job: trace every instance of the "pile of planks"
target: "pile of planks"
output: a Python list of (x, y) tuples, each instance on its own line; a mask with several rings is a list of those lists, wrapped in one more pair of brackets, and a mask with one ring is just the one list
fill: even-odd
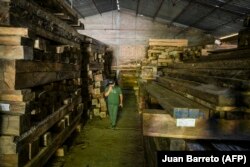
[[(92, 116), (104, 118), (106, 118), (107, 109), (106, 102), (104, 98), (104, 93), (106, 77), (108, 77), (104, 74), (108, 74), (108, 68), (103, 68), (106, 66), (105, 61), (107, 56), (109, 56), (106, 52), (107, 45), (106, 45), (101, 42), (89, 37), (86, 37), (86, 39), (82, 46), (84, 49), (84, 53), (87, 58), (83, 62), (83, 64), (85, 64), (87, 68), (82, 72), (82, 77), (85, 78), (85, 83), (83, 84), (84, 90), (88, 90), (86, 91), (90, 96), (85, 100), (90, 102), (88, 107), (91, 110), (88, 117), (92, 118)], [(85, 93), (82, 97), (86, 97)]]
[(81, 76), (81, 62), (82, 56), (80, 48), (80, 44), (85, 38), (79, 35), (71, 26), (37, 4), (31, 1), (21, 0), (23, 1), (1, 1), (1, 15), (0, 24), (5, 26), (0, 28), (0, 120), (1, 124), (0, 131), (0, 166), (43, 166), (56, 150), (69, 136), (80, 122), (83, 111), (84, 104), (82, 103), (81, 90), (82, 79)]
[(149, 39), (149, 47), (147, 55), (147, 59), (145, 59), (142, 63), (143, 67), (145, 65), (162, 66), (166, 66), (170, 63), (183, 61), (182, 60), (184, 50), (183, 48), (187, 46), (188, 42), (186, 39)]
[[(201, 150), (231, 150), (236, 148), (233, 143), (238, 143), (243, 141), (249, 144), (250, 140), (249, 131), (250, 131), (249, 110), (250, 103), (249, 99), (249, 60), (250, 49), (228, 49), (230, 50), (215, 51), (207, 56), (179, 63), (173, 63), (168, 65), (168, 67), (160, 69), (164, 76), (157, 77), (156, 81), (144, 84), (140, 88), (144, 89), (141, 94), (145, 104), (149, 103), (151, 98), (154, 98), (160, 107), (148, 109), (150, 105), (143, 104), (144, 109), (143, 114), (143, 132), (147, 142), (151, 141), (155, 144), (160, 141), (156, 137), (164, 138), (164, 140), (168, 140), (166, 150)], [(243, 148), (237, 147), (237, 149), (244, 150), (250, 148)], [(212, 144), (219, 140), (221, 144)], [(195, 141), (190, 142), (190, 140), (200, 140), (199, 142)], [(146, 147), (150, 148), (149, 143)], [(178, 138), (178, 142), (174, 141)], [(210, 143), (208, 148), (207, 143)]]

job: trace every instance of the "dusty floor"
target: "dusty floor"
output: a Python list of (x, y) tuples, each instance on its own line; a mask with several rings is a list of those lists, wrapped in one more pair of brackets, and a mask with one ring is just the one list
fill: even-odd
[(124, 93), (124, 108), (119, 113), (119, 117), (116, 129), (114, 130), (110, 128), (109, 118), (103, 119), (98, 118), (94, 118), (88, 121), (81, 132), (76, 139), (73, 146), (64, 158), (64, 163), (60, 166), (69, 167), (144, 167), (144, 153), (142, 139), (142, 134), (139, 114), (137, 111), (136, 99), (134, 94), (130, 93)]

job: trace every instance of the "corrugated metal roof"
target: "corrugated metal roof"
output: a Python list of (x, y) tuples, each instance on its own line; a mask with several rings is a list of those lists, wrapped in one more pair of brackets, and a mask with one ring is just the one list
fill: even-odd
[[(214, 35), (225, 35), (230, 33), (237, 32), (242, 28), (243, 20), (246, 15), (250, 14), (250, 0), (118, 0), (121, 9), (129, 9), (135, 11), (135, 13), (149, 17), (153, 18), (159, 18), (167, 21), (171, 23), (177, 23), (185, 25), (188, 27), (194, 27), (205, 31), (210, 33)], [(73, 6), (85, 17), (98, 14), (101, 14), (108, 11), (117, 10), (117, 0), (73, 0)]]

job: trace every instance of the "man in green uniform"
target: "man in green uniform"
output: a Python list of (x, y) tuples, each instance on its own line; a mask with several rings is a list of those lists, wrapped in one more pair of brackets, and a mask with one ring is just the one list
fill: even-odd
[(109, 115), (112, 127), (114, 129), (116, 125), (117, 114), (119, 106), (123, 107), (123, 97), (121, 89), (119, 86), (117, 86), (114, 80), (110, 80), (109, 82), (109, 86), (105, 89), (105, 97), (107, 97), (108, 105), (108, 107)]

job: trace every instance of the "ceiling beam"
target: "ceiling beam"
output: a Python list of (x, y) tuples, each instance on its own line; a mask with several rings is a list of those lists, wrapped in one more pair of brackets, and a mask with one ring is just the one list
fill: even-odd
[(96, 4), (95, 0), (92, 0), (93, 3), (99, 14), (102, 15), (102, 14), (98, 8)]
[(153, 19), (154, 21), (156, 17), (157, 17), (160, 10), (164, 2), (164, 0), (161, 0), (161, 1), (153, 17)]
[(226, 22), (217, 26), (211, 30), (207, 31), (211, 33), (219, 29), (224, 26), (233, 22), (237, 21), (237, 20), (242, 18), (246, 16), (239, 16)]
[(136, 12), (136, 16), (137, 16), (139, 12), (140, 0), (137, 0), (137, 5)]
[[(245, 13), (243, 13), (236, 11), (228, 9), (222, 8), (218, 9), (224, 12), (231, 13), (229, 14), (241, 15), (245, 15)], [(206, 7), (217, 7), (211, 4), (206, 3), (201, 1), (194, 0), (194, 3), (199, 4)]]
[[(215, 11), (220, 9), (225, 5), (231, 2), (233, 0), (228, 0), (227, 2), (220, 4), (222, 5), (217, 6), (213, 6), (213, 9), (208, 12), (208, 13), (201, 17), (197, 20), (191, 24), (187, 26), (189, 27), (185, 28), (176, 34), (175, 37), (176, 37), (185, 32), (192, 27), (194, 27), (199, 23), (205, 19), (207, 17), (214, 13)], [(196, 0), (195, 2), (197, 2)]]
[(186, 12), (189, 7), (191, 6), (192, 2), (192, 0), (189, 0), (188, 5), (185, 6), (181, 11), (175, 18), (171, 20), (170, 24), (173, 24), (174, 21), (175, 23), (176, 19), (177, 21), (179, 17)]

